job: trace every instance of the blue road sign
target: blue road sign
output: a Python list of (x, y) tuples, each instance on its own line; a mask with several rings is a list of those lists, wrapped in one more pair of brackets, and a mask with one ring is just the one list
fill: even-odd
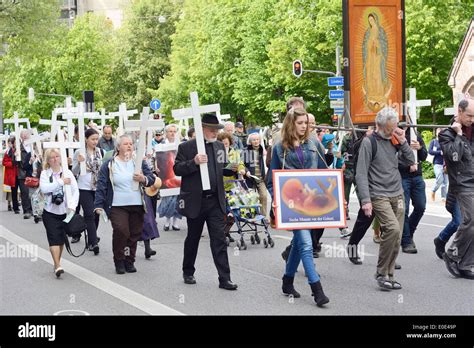
[(328, 86), (333, 87), (344, 86), (344, 77), (329, 77), (328, 80)]
[(161, 104), (160, 100), (157, 99), (153, 99), (150, 103), (151, 110), (152, 108), (154, 111), (158, 110), (161, 106)]
[(344, 97), (344, 91), (342, 90), (330, 90), (329, 93), (329, 99), (343, 99)]
[(338, 115), (343, 115), (344, 113), (344, 108), (337, 108), (333, 110), (333, 114)]

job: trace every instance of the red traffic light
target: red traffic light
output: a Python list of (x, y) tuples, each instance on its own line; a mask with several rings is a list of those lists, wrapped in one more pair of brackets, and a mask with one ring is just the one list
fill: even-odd
[(303, 72), (302, 62), (299, 60), (295, 60), (293, 63), (293, 73), (296, 77), (300, 78)]

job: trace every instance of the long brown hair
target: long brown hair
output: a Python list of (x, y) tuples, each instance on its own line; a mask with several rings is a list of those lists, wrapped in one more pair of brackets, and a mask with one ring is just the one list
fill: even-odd
[(308, 121), (308, 115), (304, 108), (291, 108), (287, 113), (283, 123), (281, 134), (282, 138), (282, 144), (284, 149), (286, 150), (294, 147), (294, 142), (296, 141), (305, 142), (309, 137), (310, 132), (309, 125), (306, 129), (304, 136), (300, 138), (296, 133), (296, 126), (295, 128), (296, 119), (300, 116), (306, 116)]

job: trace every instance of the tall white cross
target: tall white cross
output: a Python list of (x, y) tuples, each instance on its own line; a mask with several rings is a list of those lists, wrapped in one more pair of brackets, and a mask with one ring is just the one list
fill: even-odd
[(49, 125), (50, 127), (50, 131), (51, 139), (55, 138), (58, 131), (61, 127), (67, 127), (68, 123), (65, 121), (61, 121), (57, 120), (57, 113), (55, 108), (52, 112), (52, 116), (51, 119), (41, 119), (39, 120), (39, 124), (44, 125)]
[[(63, 130), (59, 129), (57, 135), (59, 140), (55, 142), (44, 142), (42, 147), (46, 149), (50, 148), (54, 148), (59, 149), (61, 157), (62, 172), (65, 173), (68, 168), (68, 160), (66, 152), (66, 149), (71, 148), (79, 148), (80, 144), (77, 142), (66, 142), (64, 136)], [(69, 209), (76, 209), (71, 205), (72, 201), (72, 193), (70, 185), (64, 185), (66, 199)]]
[[(79, 141), (78, 140), (80, 154), (86, 158), (85, 138), (84, 129), (84, 120), (85, 116), (84, 107), (84, 102), (76, 102), (76, 112), (72, 112), (67, 114), (63, 114), (63, 119), (77, 119), (78, 123)], [(86, 175), (86, 164), (83, 160), (80, 164), (80, 175)], [(71, 141), (68, 142), (71, 143)]]
[(106, 115), (105, 108), (102, 108), (100, 114), (96, 114), (89, 116), (89, 119), (97, 119), (101, 121), (99, 128), (99, 129), (103, 131), (103, 129), (106, 124), (106, 120), (111, 120), (116, 118), (114, 116)]
[(21, 160), (20, 137), (22, 127), (20, 127), (20, 123), (26, 123), (28, 129), (31, 129), (30, 123), (28, 118), (19, 118), (19, 116), (18, 112), (14, 112), (14, 117), (9, 119), (5, 119), (3, 123), (10, 124), (14, 124), (15, 142), (16, 151), (15, 154), (16, 160), (19, 161)]
[(128, 116), (132, 116), (138, 113), (138, 110), (136, 109), (131, 110), (127, 110), (126, 103), (121, 103), (119, 106), (119, 111), (117, 112), (113, 112), (109, 113), (109, 116), (114, 117), (119, 117), (119, 125), (117, 129), (116, 134), (118, 136), (120, 136), (124, 134), (124, 123), (127, 119), (128, 121)]
[[(77, 106), (73, 108), (72, 101), (72, 97), (67, 97), (65, 103), (65, 108), (56, 108), (55, 111), (56, 114), (61, 114), (63, 118), (67, 123), (67, 137), (69, 142), (74, 142), (74, 132), (75, 126), (73, 122), (74, 115), (77, 114), (78, 110)], [(69, 158), (73, 159), (73, 149), (69, 148), (68, 153)], [(51, 138), (54, 139), (54, 137)]]
[[(191, 102), (191, 108), (187, 108), (175, 110), (172, 110), (172, 115), (174, 119), (179, 120), (188, 118), (192, 118), (194, 124), (198, 154), (206, 154), (204, 140), (201, 118), (201, 114), (206, 113), (213, 113), (220, 114), (220, 104), (215, 104), (200, 106), (197, 92), (191, 92), (190, 96)], [(200, 166), (200, 171), (202, 183), (203, 190), (209, 190), (210, 186), (209, 175), (207, 163), (202, 163)]]
[[(128, 120), (124, 122), (125, 130), (134, 129), (139, 128), (139, 139), (137, 147), (137, 151), (135, 161), (135, 173), (137, 174), (141, 172), (142, 167), (142, 163), (145, 154), (145, 150), (147, 146), (146, 142), (147, 132), (148, 129), (154, 129), (158, 128), (163, 127), (164, 123), (163, 120), (159, 120), (149, 119), (149, 107), (144, 107), (141, 115), (140, 120)], [(138, 190), (139, 186), (139, 182), (133, 181), (134, 186), (133, 189)]]
[[(407, 104), (407, 108), (410, 116), (412, 125), (417, 125), (417, 108), (425, 106), (431, 106), (431, 100), (416, 100), (416, 88), (409, 88), (409, 100)], [(416, 130), (415, 127), (410, 127), (410, 136), (411, 140), (417, 140)], [(413, 150), (414, 155), (416, 164), (418, 161), (417, 150)]]
[(47, 132), (40, 135), (35, 127), (32, 130), (33, 135), (27, 140), (24, 142), (27, 146), (28, 145), (35, 143), (36, 145), (36, 149), (38, 152), (39, 157), (42, 158), (43, 151), (42, 148), (42, 142), (48, 139), (50, 139), (50, 133)]

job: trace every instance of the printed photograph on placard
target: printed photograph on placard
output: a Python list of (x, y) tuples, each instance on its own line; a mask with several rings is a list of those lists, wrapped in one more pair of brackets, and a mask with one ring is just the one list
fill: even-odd
[(274, 173), (274, 201), (276, 204), (276, 223), (277, 229), (308, 229), (341, 227), (345, 227), (346, 223), (346, 219), (344, 201), (342, 173), (340, 170), (276, 170)]

